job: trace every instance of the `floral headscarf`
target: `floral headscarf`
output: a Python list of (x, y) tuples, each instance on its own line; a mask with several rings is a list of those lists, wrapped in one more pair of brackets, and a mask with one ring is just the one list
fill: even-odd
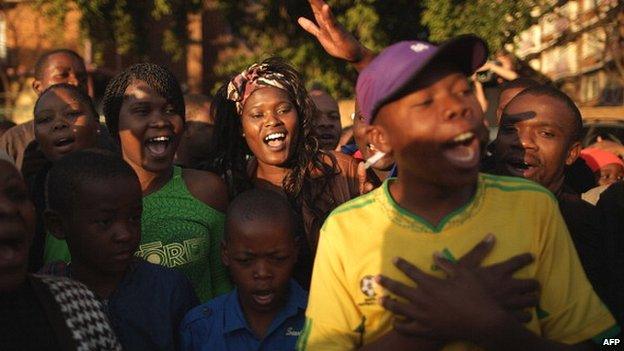
[(270, 71), (268, 64), (256, 64), (258, 63), (252, 65), (234, 78), (229, 82), (227, 90), (227, 99), (235, 102), (238, 114), (242, 114), (244, 104), (248, 97), (255, 91), (260, 88), (270, 86), (285, 90), (286, 90), (285, 86), (279, 81), (285, 79), (284, 75), (280, 73)]

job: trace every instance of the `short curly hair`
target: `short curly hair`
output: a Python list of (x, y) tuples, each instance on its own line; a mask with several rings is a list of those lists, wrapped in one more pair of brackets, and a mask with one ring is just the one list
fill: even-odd
[(61, 49), (56, 49), (43, 53), (37, 60), (35, 64), (34, 71), (35, 79), (39, 80), (43, 79), (43, 72), (45, 67), (49, 60), (53, 55), (60, 54), (71, 56), (77, 60), (81, 64), (83, 69), (86, 70), (85, 63), (84, 65), (84, 60), (79, 54), (72, 50), (63, 48)]
[(118, 134), (119, 118), (119, 113), (124, 100), (124, 95), (126, 90), (131, 83), (136, 80), (144, 81), (153, 89), (167, 101), (172, 104), (174, 109), (184, 120), (185, 116), (185, 107), (183, 95), (179, 82), (171, 72), (162, 66), (150, 63), (141, 63), (131, 66), (113, 78), (107, 86), (102, 102), (102, 107), (107, 127), (110, 133), (113, 137), (117, 138)]

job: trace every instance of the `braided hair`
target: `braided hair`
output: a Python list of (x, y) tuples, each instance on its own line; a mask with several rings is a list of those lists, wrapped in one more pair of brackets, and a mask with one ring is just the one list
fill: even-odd
[(124, 99), (124, 95), (126, 90), (131, 83), (136, 80), (144, 81), (146, 83), (168, 102), (172, 104), (175, 110), (184, 120), (185, 112), (185, 106), (182, 91), (180, 85), (174, 75), (168, 70), (162, 66), (150, 63), (140, 63), (129, 67), (112, 79), (107, 86), (102, 102), (102, 107), (106, 122), (106, 125), (110, 133), (114, 138), (118, 138), (119, 115)]
[[(318, 200), (324, 195), (333, 202), (331, 208), (339, 205), (331, 196), (330, 182), (339, 172), (335, 156), (319, 149), (318, 142), (313, 135), (313, 120), (319, 112), (306, 91), (304, 81), (298, 72), (284, 59), (275, 56), (261, 62), (272, 72), (281, 73), (280, 77), (276, 78), (284, 87), (298, 114), (296, 138), (292, 139), (291, 153), (285, 167), (289, 170), (282, 183), (282, 187), (294, 209), (299, 213), (304, 205), (312, 212), (315, 223), (322, 223), (330, 211), (324, 211), (317, 206)], [(210, 111), (215, 118), (215, 128), (212, 151), (206, 168), (222, 176), (227, 183), (231, 198), (246, 190), (253, 188), (252, 180), (247, 171), (247, 162), (253, 155), (242, 135), (242, 123), (234, 102), (227, 98), (227, 82), (217, 92)]]

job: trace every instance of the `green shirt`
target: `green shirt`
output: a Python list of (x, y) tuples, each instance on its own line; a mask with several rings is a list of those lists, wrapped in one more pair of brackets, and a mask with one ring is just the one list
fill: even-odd
[(220, 258), (220, 245), (223, 234), (225, 219), (225, 215), (197, 199), (190, 193), (183, 180), (181, 167), (175, 166), (173, 178), (159, 190), (143, 198), (142, 236), (137, 255), (152, 263), (159, 264), (179, 270), (190, 279), (200, 300), (204, 302), (232, 289)]

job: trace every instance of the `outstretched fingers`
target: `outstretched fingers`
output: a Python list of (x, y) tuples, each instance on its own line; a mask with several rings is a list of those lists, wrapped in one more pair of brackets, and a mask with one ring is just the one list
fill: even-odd
[(494, 245), (495, 241), (495, 236), (490, 233), (471, 250), (459, 259), (459, 264), (463, 266), (472, 268), (480, 266), (483, 260), (491, 251)]
[(534, 261), (533, 255), (528, 253), (517, 255), (507, 260), (489, 267), (488, 268), (492, 270), (497, 270), (506, 275), (511, 275), (520, 269), (526, 266)]
[(436, 278), (425, 273), (421, 270), (407, 261), (402, 258), (398, 257), (393, 260), (396, 267), (400, 270), (416, 283), (421, 284)]
[(378, 275), (375, 279), (377, 283), (383, 287), (390, 292), (396, 295), (404, 298), (408, 300), (412, 300), (414, 296), (414, 288), (406, 285), (400, 282), (382, 275)]

